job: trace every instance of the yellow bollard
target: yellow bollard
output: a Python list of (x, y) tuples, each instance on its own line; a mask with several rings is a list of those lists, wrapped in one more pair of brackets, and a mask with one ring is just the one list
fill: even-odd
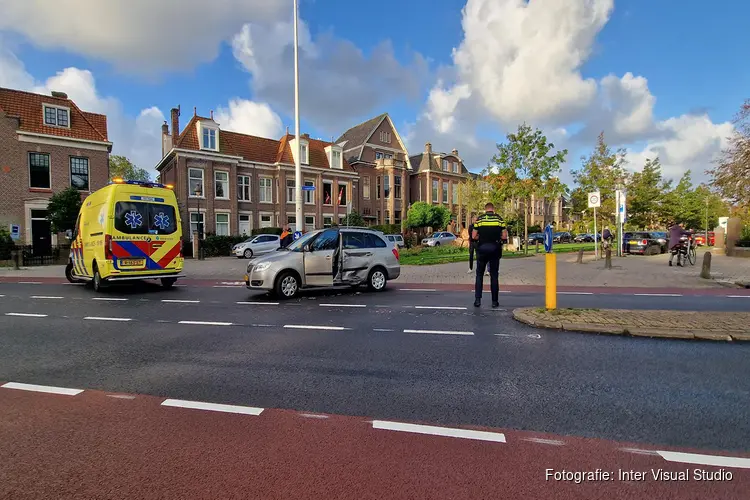
[(551, 310), (556, 310), (556, 300), (557, 296), (556, 287), (556, 253), (548, 253), (545, 255), (546, 275), (546, 309)]

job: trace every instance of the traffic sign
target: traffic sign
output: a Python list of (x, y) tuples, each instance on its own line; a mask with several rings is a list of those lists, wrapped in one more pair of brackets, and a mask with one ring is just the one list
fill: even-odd
[(297, 240), (302, 237), (302, 232), (298, 231), (295, 231), (293, 235), (293, 240)]
[(544, 245), (546, 253), (551, 253), (553, 244), (553, 234), (552, 225), (548, 224), (544, 230)]
[(302, 190), (305, 191), (313, 191), (315, 190), (315, 186), (313, 185), (304, 185), (306, 186), (302, 186)]
[(14, 224), (10, 224), (10, 235), (13, 240), (19, 240), (20, 238), (20, 225)]
[(601, 206), (601, 203), (600, 192), (593, 192), (588, 194), (588, 208), (597, 208)]

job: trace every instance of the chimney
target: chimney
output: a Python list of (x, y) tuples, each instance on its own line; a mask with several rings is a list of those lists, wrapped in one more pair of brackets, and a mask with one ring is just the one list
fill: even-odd
[(452, 151), (452, 155), (454, 155), (454, 156), (458, 157), (458, 151), (457, 149), (453, 149)]
[(301, 138), (304, 139), (308, 139), (310, 138), (309, 133), (303, 133), (305, 134), (301, 134)]
[(179, 135), (180, 131), (179, 127), (180, 105), (176, 108), (171, 108), (171, 134), (174, 141)]
[(213, 110), (210, 110), (210, 119), (212, 120), (214, 119), (214, 115)]
[(428, 156), (432, 154), (432, 146), (429, 142), (425, 144), (425, 154), (429, 155)]
[(53, 97), (65, 99), (68, 99), (68, 95), (66, 93), (58, 91), (51, 91), (51, 96)]
[(171, 150), (172, 146), (172, 138), (169, 134), (169, 129), (168, 125), (165, 120), (161, 128), (162, 130), (162, 158)]
[(198, 107), (194, 106), (194, 117), (197, 116), (197, 108)]

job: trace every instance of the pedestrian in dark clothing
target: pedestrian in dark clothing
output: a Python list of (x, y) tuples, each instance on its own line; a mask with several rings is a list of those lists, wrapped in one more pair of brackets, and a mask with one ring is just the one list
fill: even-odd
[(474, 260), (476, 249), (476, 243), (474, 239), (473, 240), (473, 235), (475, 219), (473, 217), (471, 222), (468, 228), (469, 258), (469, 270), (467, 274), (471, 274), (473, 270), (474, 266)]
[(281, 239), (280, 244), (281, 248), (286, 248), (293, 240), (293, 234), (290, 229), (291, 228), (286, 228), (285, 233)]
[(498, 277), (500, 260), (502, 256), (502, 248), (503, 240), (507, 239), (507, 231), (503, 219), (495, 213), (493, 203), (487, 203), (485, 207), (486, 213), (480, 216), (475, 223), (472, 234), (476, 242), (477, 265), (475, 287), (475, 307), (480, 307), (483, 288), (483, 276), (487, 267), (489, 268), (492, 304), (493, 308), (499, 307), (499, 284)]

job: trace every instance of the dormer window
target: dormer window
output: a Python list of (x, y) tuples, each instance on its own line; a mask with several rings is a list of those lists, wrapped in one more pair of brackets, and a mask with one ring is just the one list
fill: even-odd
[(331, 167), (336, 169), (340, 169), (342, 168), (341, 159), (341, 152), (337, 150), (332, 150), (332, 154), (331, 156), (332, 158)]
[(384, 143), (391, 143), (391, 132), (381, 131), (380, 134), (380, 141)]
[(300, 143), (300, 156), (301, 160), (300, 160), (302, 164), (309, 164), (308, 144), (304, 143)]
[(70, 118), (70, 112), (69, 108), (44, 104), (43, 109), (45, 126), (51, 126), (70, 128), (69, 116)]
[(219, 151), (219, 129), (216, 123), (212, 121), (199, 121), (197, 125), (198, 129), (198, 135), (200, 142), (200, 150)]
[(337, 145), (331, 145), (326, 146), (325, 150), (329, 163), (331, 169), (343, 169), (343, 155), (341, 147)]
[(204, 128), (203, 131), (203, 139), (202, 148), (205, 149), (216, 150), (216, 130), (212, 129)]

